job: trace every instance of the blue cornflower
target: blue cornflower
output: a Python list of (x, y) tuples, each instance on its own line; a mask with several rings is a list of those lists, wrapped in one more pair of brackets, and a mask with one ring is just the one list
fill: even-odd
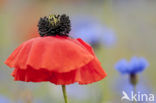
[(105, 46), (105, 47), (109, 47), (115, 44), (116, 40), (116, 37), (114, 31), (112, 29), (108, 28), (104, 25), (102, 24), (97, 20), (87, 16), (86, 16), (74, 18), (73, 19), (72, 27), (73, 37), (77, 38), (81, 38), (88, 43), (93, 46), (95, 46), (99, 44), (101, 44)]
[(91, 45), (95, 45), (99, 43), (100, 41), (101, 30), (102, 32), (101, 26), (96, 20), (87, 16), (88, 17), (78, 17), (73, 19), (72, 27), (72, 31), (74, 35), (72, 35), (76, 38), (81, 38), (85, 41)]
[(130, 61), (129, 62), (125, 59), (123, 59), (117, 62), (115, 66), (115, 67), (120, 73), (125, 74), (129, 74), (129, 79), (131, 84), (132, 84), (134, 91), (135, 93), (136, 91), (136, 86), (138, 83), (138, 77), (137, 73), (141, 72), (147, 68), (148, 67), (148, 63), (146, 59), (142, 57), (132, 57)]
[(148, 67), (148, 63), (146, 59), (142, 57), (138, 58), (140, 57), (132, 57), (130, 61), (129, 62), (125, 59), (123, 59), (119, 61), (115, 64), (115, 69), (116, 69), (123, 74), (135, 74), (139, 72), (141, 72)]
[(103, 27), (104, 31), (103, 29), (103, 34), (101, 38), (101, 42), (104, 47), (110, 47), (114, 46), (114, 45), (116, 42), (116, 37), (115, 33), (112, 29), (104, 27), (106, 28), (104, 29)]

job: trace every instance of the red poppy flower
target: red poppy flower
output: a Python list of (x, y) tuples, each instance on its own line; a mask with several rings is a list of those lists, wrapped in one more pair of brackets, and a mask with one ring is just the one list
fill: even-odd
[(34, 82), (49, 81), (55, 84), (70, 84), (76, 82), (80, 84), (86, 84), (90, 83), (95, 82), (104, 78), (105, 74), (99, 62), (95, 56), (91, 47), (80, 39), (71, 39), (70, 37), (60, 36), (48, 36), (44, 37), (37, 37), (27, 41), (20, 45), (10, 56), (6, 61), (5, 63), (10, 67), (15, 69), (12, 74), (13, 75), (15, 80), (19, 80), (29, 82)]
[(53, 83), (57, 85), (65, 85), (77, 82), (80, 84), (86, 84), (98, 81), (102, 79), (106, 76), (106, 74), (103, 70), (100, 63), (96, 57), (90, 45), (89, 45), (79, 38), (78, 39), (74, 39), (68, 36), (68, 34), (70, 30), (70, 21), (68, 16), (64, 15), (52, 15), (54, 16), (49, 16), (49, 18), (45, 17), (40, 19), (38, 26), (41, 37), (37, 37), (27, 41), (22, 44), (17, 48), (15, 50), (9, 57), (5, 62), (10, 68), (15, 68), (12, 74), (12, 75), (16, 81), (35, 82), (39, 82), (48, 81)]
[[(14, 80), (30, 82), (36, 82), (49, 81), (55, 84), (63, 85), (70, 84), (76, 82), (80, 84), (86, 84), (98, 81), (102, 79), (106, 76), (106, 74), (103, 70), (91, 47), (89, 45), (79, 38), (80, 39), (74, 39), (65, 35), (61, 35), (51, 36), (37, 37), (27, 41), (20, 45), (9, 57), (5, 62), (9, 67), (14, 68), (15, 68), (12, 74), (14, 78)], [(43, 21), (48, 20), (49, 19), (42, 19), (42, 17), (38, 25), (42, 24), (43, 27)], [(43, 31), (40, 30), (41, 35)], [(40, 28), (38, 29), (44, 29), (42, 28), (38, 27)]]

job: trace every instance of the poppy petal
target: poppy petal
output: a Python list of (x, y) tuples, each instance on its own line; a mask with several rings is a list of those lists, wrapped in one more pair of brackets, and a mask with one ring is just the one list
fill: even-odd
[(38, 37), (30, 40), (24, 43), (12, 53), (5, 63), (9, 66), (12, 67), (18, 67), (22, 69), (27, 69), (28, 66), (34, 67), (34, 69), (38, 70), (42, 68), (45, 68), (49, 70), (49, 71), (62, 72), (68, 72), (75, 69), (75, 68), (79, 68), (93, 60), (94, 58), (86, 49), (82, 48), (82, 46), (77, 40), (69, 38), (70, 37), (64, 37), (55, 36), (57, 37), (51, 36), (47, 36), (49, 37)]
[(106, 73), (105, 73), (97, 60), (98, 59), (95, 59), (83, 67), (80, 68), (69, 72), (64, 73), (52, 72), (49, 71), (45, 69), (36, 70), (31, 67), (25, 70), (26, 69), (21, 69), (17, 68), (13, 71), (12, 76), (13, 76), (15, 81), (19, 81), (32, 82), (40, 82), (49, 81), (57, 85), (64, 85), (71, 84), (77, 82), (80, 84), (87, 84), (92, 83), (98, 81), (102, 79), (106, 76)]

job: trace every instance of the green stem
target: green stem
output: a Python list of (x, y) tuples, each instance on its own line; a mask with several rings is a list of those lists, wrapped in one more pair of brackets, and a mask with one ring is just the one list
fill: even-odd
[[(134, 90), (134, 94), (136, 94), (136, 85), (133, 85)], [(134, 103), (138, 103), (135, 101), (134, 99)]]
[(62, 89), (64, 98), (65, 103), (68, 103), (68, 100), (66, 90), (66, 86), (64, 85), (62, 85)]
[[(138, 78), (136, 74), (130, 74), (130, 81), (133, 86), (134, 95), (135, 93), (136, 95), (136, 86), (138, 82)], [(134, 100), (133, 103), (137, 103), (138, 102)]]

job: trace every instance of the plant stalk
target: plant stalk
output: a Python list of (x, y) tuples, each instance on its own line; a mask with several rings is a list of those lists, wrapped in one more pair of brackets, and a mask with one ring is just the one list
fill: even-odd
[(65, 103), (68, 103), (68, 100), (66, 90), (66, 86), (64, 85), (62, 85), (62, 89), (64, 98)]

